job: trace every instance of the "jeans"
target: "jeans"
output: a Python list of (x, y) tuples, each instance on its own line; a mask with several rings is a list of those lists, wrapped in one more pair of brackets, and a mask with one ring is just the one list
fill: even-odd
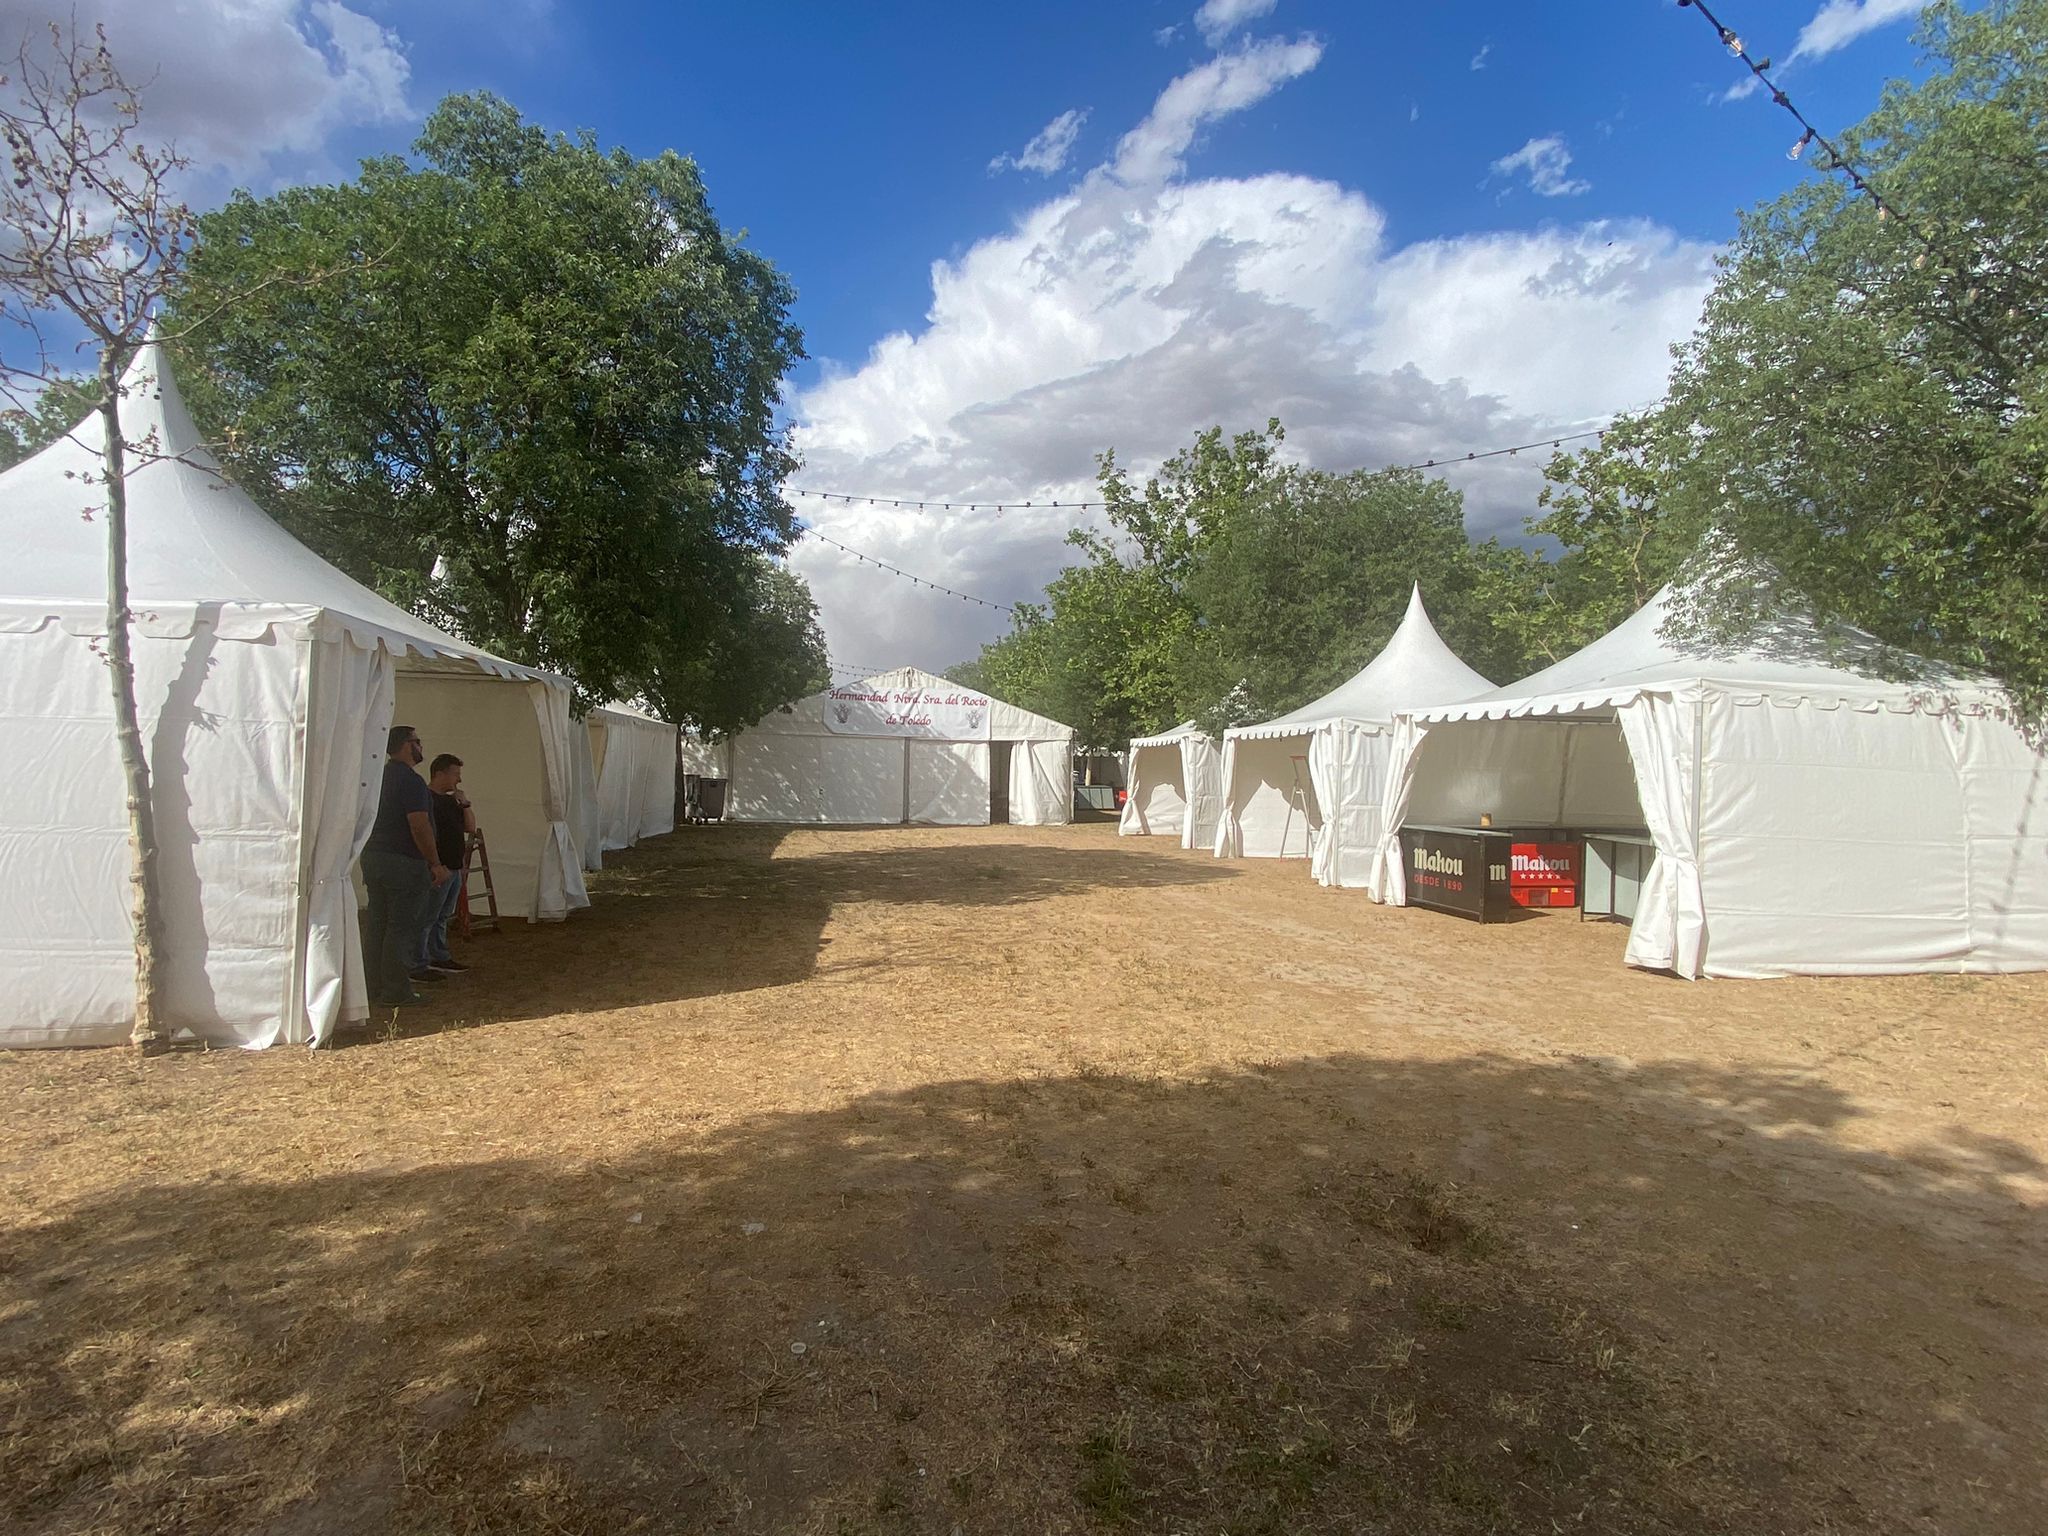
[(368, 896), (363, 933), (364, 962), (369, 999), (374, 1006), (393, 1006), (416, 997), (410, 980), (427, 915), (429, 898), (435, 894), (424, 859), (379, 849), (365, 849), (360, 862)]
[(448, 929), (456, 913), (466, 878), (464, 872), (452, 871), (450, 879), (441, 886), (432, 890), (427, 903), (425, 921), (415, 961), (415, 969), (433, 963), (450, 961), (452, 956), (448, 946)]

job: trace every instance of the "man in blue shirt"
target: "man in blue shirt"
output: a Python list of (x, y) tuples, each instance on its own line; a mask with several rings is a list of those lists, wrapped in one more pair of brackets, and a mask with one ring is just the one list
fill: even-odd
[(439, 859), (431, 819), (431, 794), (415, 769), (425, 756), (415, 728), (396, 724), (389, 731), (378, 813), (360, 862), (368, 896), (363, 936), (366, 982), (372, 1006), (391, 1007), (424, 1001), (412, 986), (411, 975), (433, 892), (453, 877)]

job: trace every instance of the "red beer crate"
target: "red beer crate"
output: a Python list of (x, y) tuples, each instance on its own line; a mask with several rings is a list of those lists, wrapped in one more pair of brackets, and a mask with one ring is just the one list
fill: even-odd
[(1514, 902), (1523, 907), (1573, 907), (1577, 906), (1580, 856), (1576, 843), (1516, 842), (1510, 848), (1509, 893)]

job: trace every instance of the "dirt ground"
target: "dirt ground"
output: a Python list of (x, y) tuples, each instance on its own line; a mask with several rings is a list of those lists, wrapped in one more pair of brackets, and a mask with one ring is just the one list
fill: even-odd
[(1632, 1531), (2006, 1533), (2048, 1530), (2048, 976), (1687, 983), (1622, 967), (1625, 930), (1552, 913), (1490, 928), (1315, 888), (1300, 863), (1220, 863), (1092, 826), (1036, 831), (690, 829), (612, 859), (587, 913), (471, 943), (475, 971), (338, 1051), (0, 1054), (0, 1527), (12, 1532), (361, 1532)]

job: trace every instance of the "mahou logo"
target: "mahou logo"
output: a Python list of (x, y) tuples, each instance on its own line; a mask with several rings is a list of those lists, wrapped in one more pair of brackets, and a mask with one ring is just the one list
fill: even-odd
[(1512, 856), (1512, 868), (1514, 873), (1520, 875), (1554, 874), (1567, 876), (1573, 873), (1573, 861), (1568, 857), (1556, 857), (1535, 853), (1525, 853), (1517, 851)]
[(1464, 872), (1462, 859), (1452, 857), (1418, 847), (1413, 850), (1413, 868), (1420, 873), (1441, 874), (1462, 877)]

